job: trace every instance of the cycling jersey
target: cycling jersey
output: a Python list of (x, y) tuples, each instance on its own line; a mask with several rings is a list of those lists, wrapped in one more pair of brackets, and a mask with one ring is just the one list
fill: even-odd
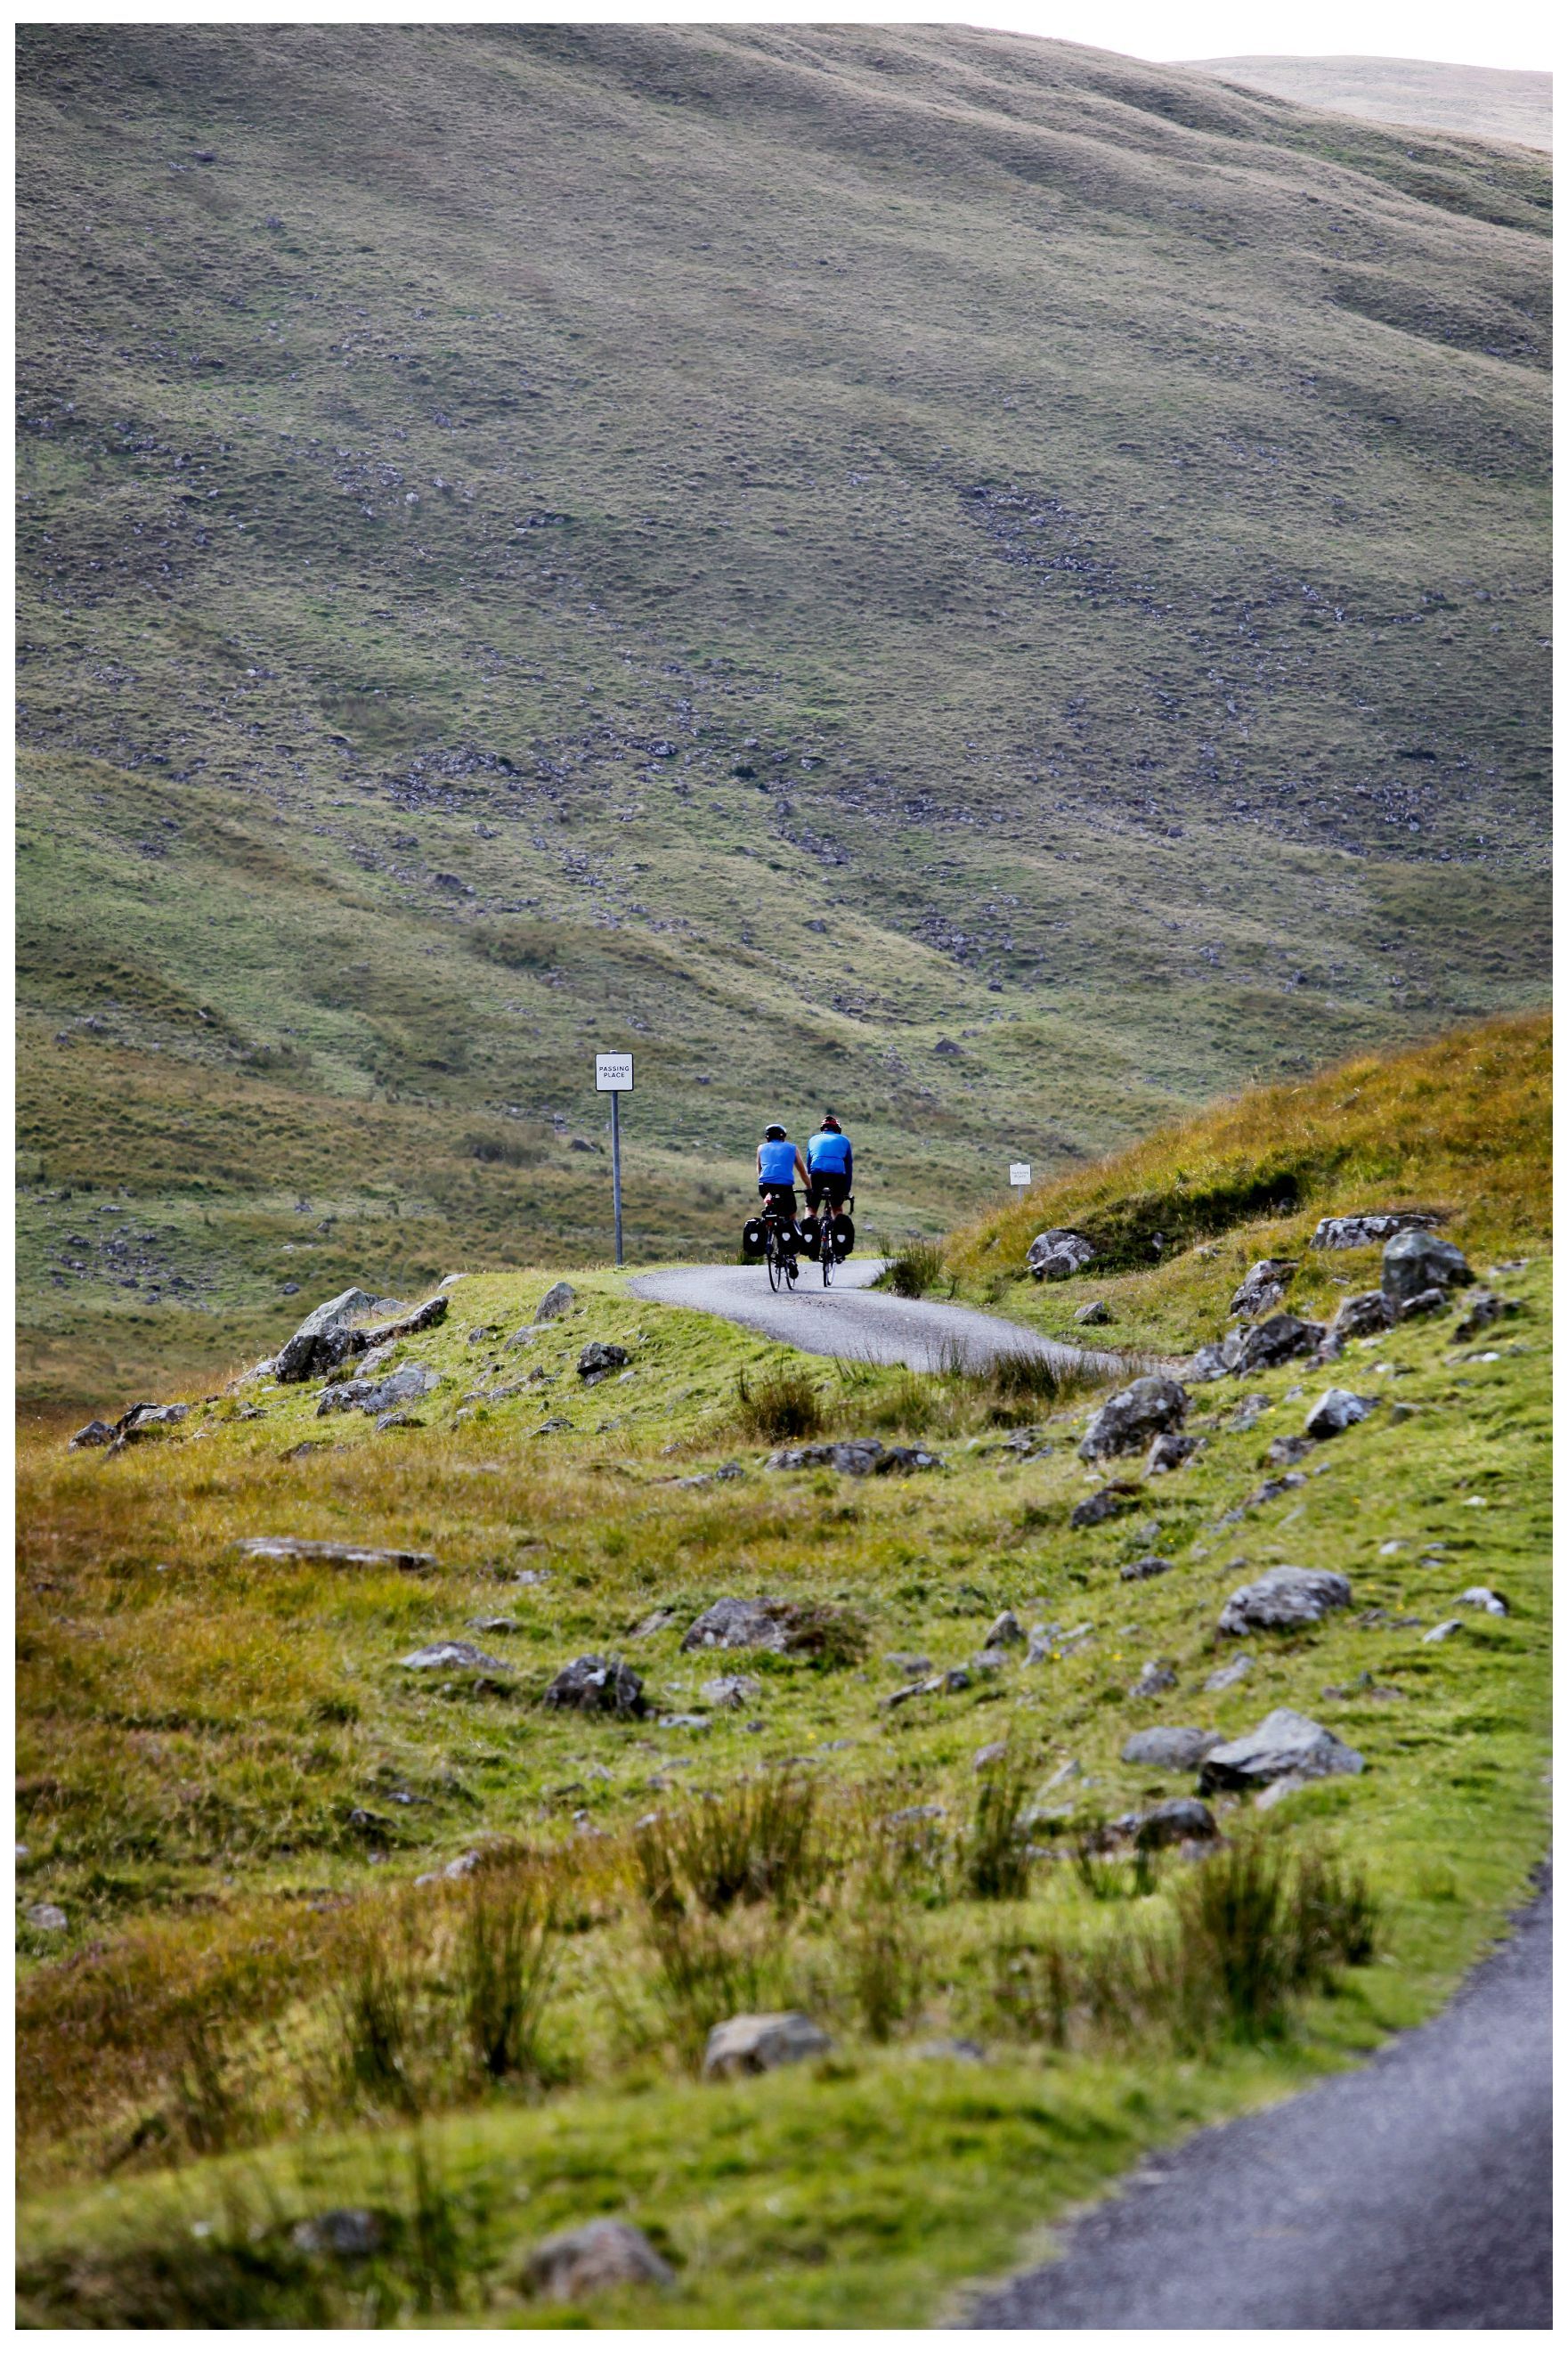
[(793, 1186), (795, 1167), (796, 1147), (789, 1139), (763, 1140), (759, 1150), (759, 1180), (762, 1185)]
[(805, 1156), (808, 1169), (812, 1175), (829, 1174), (851, 1177), (853, 1173), (853, 1155), (849, 1139), (840, 1132), (824, 1130), (816, 1133), (808, 1141)]

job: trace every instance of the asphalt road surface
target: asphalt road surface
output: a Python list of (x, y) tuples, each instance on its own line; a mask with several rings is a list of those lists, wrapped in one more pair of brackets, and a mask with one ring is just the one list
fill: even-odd
[(1205, 2131), (1133, 2172), (1121, 2190), (1071, 2228), (1061, 2257), (984, 2298), (960, 2325), (967, 2327), (1055, 2329), (1542, 2329), (1551, 2327), (1551, 1882), (1508, 1941), (1478, 1968), (1448, 2009), (1426, 2026), (1395, 2038), (1366, 2065), (1258, 2115)]
[(671, 1305), (700, 1310), (747, 1325), (804, 1351), (848, 1359), (904, 1364), (914, 1370), (939, 1371), (959, 1365), (980, 1366), (1005, 1354), (1042, 1356), (1064, 1367), (1088, 1360), (1114, 1366), (1117, 1359), (1047, 1340), (1020, 1325), (968, 1308), (866, 1291), (884, 1263), (879, 1260), (852, 1261), (835, 1270), (833, 1286), (825, 1290), (817, 1267), (803, 1258), (799, 1285), (794, 1293), (770, 1291), (765, 1267), (690, 1266), (634, 1278), (632, 1293)]

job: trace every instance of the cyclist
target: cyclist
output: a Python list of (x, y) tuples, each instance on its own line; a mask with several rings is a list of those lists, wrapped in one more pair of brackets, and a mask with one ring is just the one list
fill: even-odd
[(785, 1222), (784, 1247), (791, 1255), (798, 1249), (796, 1177), (805, 1187), (811, 1180), (798, 1148), (788, 1137), (784, 1126), (775, 1122), (768, 1125), (757, 1154), (758, 1189), (764, 1208), (776, 1209)]
[(853, 1150), (837, 1117), (829, 1110), (824, 1113), (820, 1128), (808, 1140), (806, 1150), (807, 1214), (816, 1218), (823, 1209), (835, 1218), (841, 1214), (853, 1186)]

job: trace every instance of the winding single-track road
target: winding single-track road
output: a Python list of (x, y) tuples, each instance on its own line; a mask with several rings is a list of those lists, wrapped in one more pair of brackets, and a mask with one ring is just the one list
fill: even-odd
[(903, 1364), (921, 1372), (987, 1366), (999, 1356), (1026, 1355), (1043, 1357), (1063, 1369), (1086, 1363), (1116, 1370), (1120, 1359), (1046, 1339), (1023, 1326), (969, 1308), (868, 1291), (884, 1261), (851, 1261), (836, 1271), (833, 1287), (824, 1289), (816, 1267), (803, 1260), (801, 1281), (795, 1292), (772, 1293), (764, 1267), (687, 1266), (636, 1277), (630, 1284), (633, 1293), (662, 1303), (697, 1310), (747, 1325), (804, 1351), (847, 1359)]
[(1454, 2001), (1426, 2026), (1396, 2037), (1365, 2065), (1261, 2113), (1205, 2131), (1133, 2171), (1121, 2190), (1071, 2228), (1061, 2257), (984, 2297), (957, 2326), (1005, 2329), (1545, 2329), (1551, 2327), (1551, 1891), (1549, 1880), (1510, 1938), (1474, 1972)]

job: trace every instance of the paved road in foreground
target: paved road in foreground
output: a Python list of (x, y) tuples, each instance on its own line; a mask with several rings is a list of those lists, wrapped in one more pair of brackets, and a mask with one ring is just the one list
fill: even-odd
[(1072, 2227), (1061, 2257), (986, 2297), (958, 2325), (968, 2327), (1058, 2329), (1545, 2329), (1551, 2326), (1551, 1883), (1505, 1945), (1482, 1964), (1442, 2015), (1392, 2042), (1367, 2064), (1263, 2113), (1205, 2132), (1133, 2172), (1123, 2189)]
[(1004, 1354), (1040, 1356), (1064, 1367), (1087, 1360), (1114, 1366), (1117, 1360), (1045, 1339), (1021, 1325), (967, 1308), (866, 1291), (884, 1263), (881, 1260), (852, 1261), (835, 1271), (834, 1286), (825, 1291), (816, 1267), (803, 1260), (800, 1284), (795, 1293), (771, 1293), (765, 1267), (689, 1266), (634, 1278), (632, 1293), (665, 1303), (706, 1312), (754, 1328), (805, 1351), (849, 1359), (904, 1364), (916, 1370), (940, 1371), (959, 1363), (979, 1366)]

